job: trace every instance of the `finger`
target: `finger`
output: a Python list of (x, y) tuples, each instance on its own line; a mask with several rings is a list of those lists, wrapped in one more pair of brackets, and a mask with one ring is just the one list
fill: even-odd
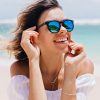
[(78, 45), (76, 44), (72, 46), (71, 47), (72, 50), (78, 50), (82, 48)]
[(71, 46), (70, 47), (70, 53), (75, 54), (75, 51), (79, 49), (78, 48), (76, 44), (75, 44)]
[(69, 54), (71, 52), (72, 48), (71, 47), (75, 44), (71, 39), (69, 43), (68, 42), (68, 46)]
[(70, 41), (70, 43), (74, 43), (74, 41), (70, 39), (69, 43)]
[[(31, 46), (33, 44), (35, 44), (35, 42), (31, 44), (31, 37), (33, 37), (35, 41), (37, 37), (37, 35), (33, 32), (34, 33), (26, 32), (22, 35), (21, 43), (20, 43), (22, 47), (26, 47), (26, 45)], [(32, 40), (33, 40), (33, 39), (32, 39)]]
[(76, 47), (72, 49), (71, 53), (75, 56), (79, 55), (82, 51), (83, 53), (83, 48), (77, 47)]
[(23, 30), (22, 38), (27, 39), (31, 39), (29, 38), (33, 36), (34, 37), (35, 37), (39, 35), (39, 33), (35, 31), (31, 31), (25, 30), (24, 32)]
[(69, 46), (77, 45), (81, 45), (75, 42), (71, 42), (70, 41)]
[(70, 45), (71, 49), (75, 50), (79, 49), (83, 49), (83, 45), (81, 45), (76, 43), (72, 45)]
[(75, 53), (72, 47), (73, 46), (68, 46), (68, 55), (70, 56), (74, 56)]
[(71, 46), (75, 45), (75, 43), (69, 43), (69, 46)]
[(23, 38), (28, 39), (32, 36), (38, 36), (39, 34), (39, 33), (35, 31), (25, 30), (24, 32), (23, 30), (22, 37)]

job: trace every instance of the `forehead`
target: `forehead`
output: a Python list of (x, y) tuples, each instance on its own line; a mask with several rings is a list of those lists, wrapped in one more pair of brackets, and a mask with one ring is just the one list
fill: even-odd
[(64, 19), (65, 19), (65, 17), (62, 9), (58, 8), (55, 8), (47, 10), (44, 12), (43, 13), (40, 18), (39, 21), (39, 23), (42, 23), (49, 20), (56, 20), (60, 21)]

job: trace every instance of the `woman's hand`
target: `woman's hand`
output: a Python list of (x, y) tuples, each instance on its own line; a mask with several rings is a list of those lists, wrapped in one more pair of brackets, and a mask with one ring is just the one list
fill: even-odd
[(39, 59), (40, 51), (37, 45), (36, 46), (36, 42), (38, 38), (39, 33), (35, 31), (33, 31), (37, 28), (35, 27), (36, 26), (32, 27), (26, 30), (24, 30), (22, 34), (21, 45), (28, 57), (28, 58), (32, 60), (33, 59), (37, 59), (35, 60)]
[(69, 53), (65, 55), (65, 75), (68, 79), (68, 77), (73, 78), (75, 78), (77, 73), (77, 67), (80, 62), (86, 57), (86, 54), (84, 50), (84, 47), (81, 45), (72, 41), (69, 43)]

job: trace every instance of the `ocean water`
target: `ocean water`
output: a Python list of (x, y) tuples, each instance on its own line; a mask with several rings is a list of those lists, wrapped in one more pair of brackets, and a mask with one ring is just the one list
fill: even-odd
[(85, 47), (87, 53), (91, 59), (94, 59), (92, 60), (100, 63), (100, 57), (99, 59), (100, 55), (100, 25), (76, 25), (72, 35), (74, 40), (78, 42), (79, 43), (83, 44)]
[[(92, 24), (76, 24), (74, 29), (72, 33), (72, 40), (73, 40), (84, 45), (87, 53), (90, 58), (94, 61), (98, 62), (99, 64), (100, 58), (99, 60), (100, 54), (100, 24), (95, 25), (97, 24), (92, 25), (94, 24), (90, 25)], [(0, 39), (1, 37), (9, 39), (12, 38), (13, 35), (11, 33), (14, 29), (16, 25), (14, 24), (16, 23), (0, 23)], [(0, 58), (5, 57), (9, 56), (8, 55), (8, 53), (4, 51), (0, 51)]]

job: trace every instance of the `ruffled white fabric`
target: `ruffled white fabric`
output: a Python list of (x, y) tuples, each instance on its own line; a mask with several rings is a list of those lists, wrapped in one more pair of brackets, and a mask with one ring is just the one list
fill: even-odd
[[(28, 100), (29, 90), (29, 80), (26, 76), (22, 75), (15, 75), (17, 76), (13, 76), (11, 79), (8, 89), (8, 94), (9, 100)], [(91, 74), (86, 74), (79, 76), (76, 80), (76, 84), (77, 96), (77, 100), (87, 100), (87, 96), (88, 94), (91, 90), (95, 84), (95, 79), (93, 75)], [(61, 92), (62, 89), (57, 89), (59, 90), (51, 91), (45, 90), (47, 95), (47, 100), (60, 100)]]

